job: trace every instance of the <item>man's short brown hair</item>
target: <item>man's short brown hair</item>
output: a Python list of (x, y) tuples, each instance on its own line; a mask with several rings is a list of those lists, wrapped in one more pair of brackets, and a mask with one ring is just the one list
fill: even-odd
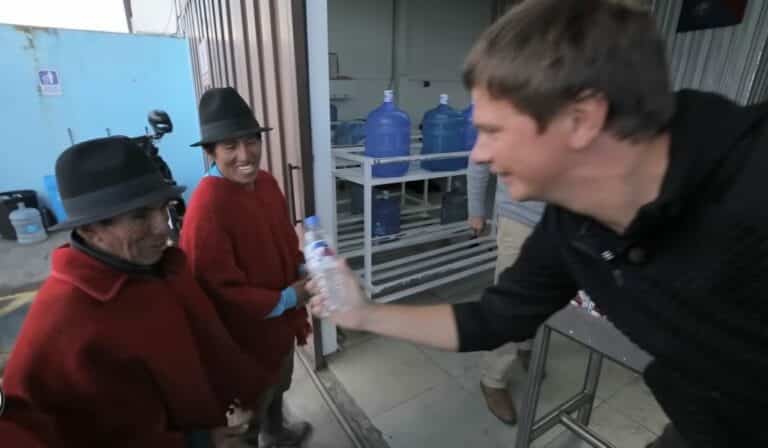
[(666, 129), (674, 113), (675, 99), (670, 87), (664, 44), (648, 11), (617, 0), (526, 0), (508, 12), (483, 33), (466, 60), (463, 77), (466, 88), (483, 87), (495, 98), (508, 100), (517, 108), (533, 117), (542, 132), (564, 105), (589, 95), (602, 95), (610, 105), (605, 129), (622, 139), (643, 139), (657, 135)]

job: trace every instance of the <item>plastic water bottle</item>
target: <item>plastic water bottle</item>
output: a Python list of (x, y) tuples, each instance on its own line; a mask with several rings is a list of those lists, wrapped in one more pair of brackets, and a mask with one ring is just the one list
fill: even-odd
[(333, 138), (333, 145), (358, 145), (366, 139), (365, 130), (365, 122), (362, 120), (349, 120), (340, 122), (336, 128)]
[[(465, 119), (463, 115), (448, 105), (448, 94), (440, 94), (440, 103), (437, 107), (426, 112), (422, 121), (422, 128), (423, 143), (422, 154), (432, 154), (464, 151), (465, 145), (464, 141)], [(432, 171), (454, 171), (465, 169), (468, 163), (468, 157), (426, 161), (421, 162), (422, 168)]]
[(47, 239), (47, 234), (45, 230), (40, 212), (35, 208), (27, 208), (23, 202), (17, 204), (17, 210), (12, 211), (9, 215), (10, 220), (17, 234), (17, 241), (21, 244), (31, 244), (43, 241)]
[[(387, 89), (384, 93), (384, 100), (382, 104), (368, 115), (365, 126), (365, 156), (378, 158), (410, 156), (410, 132), (411, 122), (407, 113), (395, 106), (394, 101), (394, 92)], [(408, 171), (409, 162), (396, 162), (398, 163), (378, 164), (373, 166), (371, 174), (375, 177), (401, 177)]]
[(468, 151), (472, 150), (477, 140), (478, 134), (478, 129), (473, 125), (473, 120), (474, 105), (470, 104), (467, 108), (462, 111), (462, 115), (464, 116), (465, 120), (464, 143), (464, 150)]
[(345, 298), (348, 291), (345, 291), (343, 274), (338, 269), (335, 253), (326, 240), (318, 217), (312, 216), (306, 218), (304, 222), (305, 230), (305, 241), (304, 253), (308, 270), (326, 296), (326, 309), (330, 312), (340, 311), (347, 308), (348, 304)]

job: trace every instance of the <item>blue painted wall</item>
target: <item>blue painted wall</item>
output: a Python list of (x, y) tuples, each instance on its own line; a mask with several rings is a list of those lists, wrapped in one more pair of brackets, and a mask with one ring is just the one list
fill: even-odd
[[(179, 38), (23, 27), (0, 24), (0, 169), (0, 190), (33, 189), (45, 196), (43, 176), (53, 174), (56, 157), (70, 145), (67, 128), (72, 128), (76, 142), (106, 135), (106, 127), (114, 134), (139, 135), (144, 133), (147, 112), (154, 108), (166, 110), (172, 118), (175, 130), (161, 141), (160, 150), (178, 182), (188, 186), (188, 194), (199, 181), (203, 168), (201, 151), (188, 147), (199, 137), (193, 81), (187, 41)], [(38, 88), (38, 73), (41, 69), (57, 70), (61, 79), (62, 96), (43, 96)]]

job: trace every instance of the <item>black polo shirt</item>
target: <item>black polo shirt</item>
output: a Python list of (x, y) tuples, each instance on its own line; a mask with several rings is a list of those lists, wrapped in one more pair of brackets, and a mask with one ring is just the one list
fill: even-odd
[[(552, 314), (568, 304), (579, 288), (587, 291), (603, 313), (634, 342), (656, 358), (643, 375), (657, 399), (684, 436), (696, 446), (718, 446), (748, 419), (751, 411), (768, 407), (768, 124), (768, 105), (741, 107), (717, 95), (691, 91), (678, 92), (676, 113), (670, 128), (670, 163), (658, 198), (641, 209), (624, 234), (619, 235), (593, 219), (556, 206), (549, 206), (540, 222), (526, 242), (516, 263), (502, 274), (498, 284), (487, 289), (481, 301), (454, 306), (461, 351), (489, 350), (509, 341), (521, 341), (533, 337), (537, 328)], [(753, 426), (752, 436), (761, 437)]]

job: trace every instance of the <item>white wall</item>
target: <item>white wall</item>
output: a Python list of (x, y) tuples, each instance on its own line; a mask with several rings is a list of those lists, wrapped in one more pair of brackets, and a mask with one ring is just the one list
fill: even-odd
[[(397, 0), (399, 9), (397, 25), (397, 73), (393, 83), (400, 107), (407, 111), (416, 127), (425, 111), (435, 106), (441, 93), (449, 94), (453, 107), (463, 108), (469, 103), (469, 96), (461, 82), (461, 68), (465, 57), (477, 36), (491, 23), (491, 0)], [(339, 54), (340, 75), (354, 78), (350, 80), (331, 80), (331, 97), (347, 94), (350, 99), (335, 102), (339, 110), (339, 119), (363, 118), (382, 101), (382, 93), (390, 84), (392, 61), (392, 24), (393, 0), (328, 0), (329, 51)], [(424, 81), (429, 81), (430, 87), (424, 87)]]

